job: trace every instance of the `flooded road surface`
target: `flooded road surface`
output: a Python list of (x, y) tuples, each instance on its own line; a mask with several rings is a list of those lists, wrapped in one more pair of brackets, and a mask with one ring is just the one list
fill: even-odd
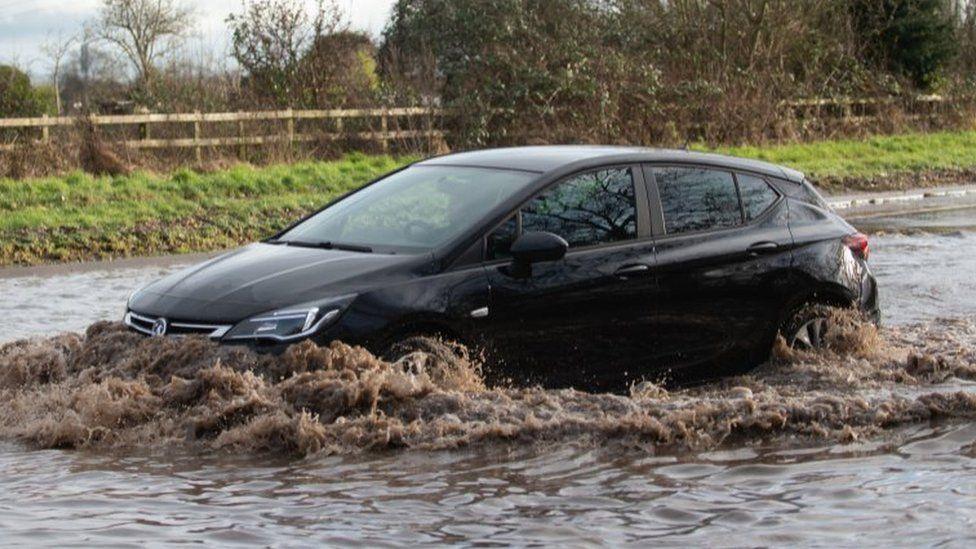
[(976, 458), (972, 457), (976, 427), (969, 425), (918, 426), (903, 433), (905, 441), (895, 446), (872, 444), (823, 446), (798, 450), (737, 449), (675, 456), (627, 455), (562, 446), (544, 451), (490, 450), (316, 458), (298, 461), (190, 456), (112, 456), (0, 447), (0, 527), (7, 543), (97, 545), (145, 542), (167, 544), (192, 542), (288, 546), (372, 544), (403, 545), (454, 543), (581, 545), (661, 544), (691, 546), (749, 546), (793, 544), (824, 546), (934, 545), (947, 541), (960, 548), (976, 542)]
[(121, 318), (127, 298), (131, 292), (174, 271), (204, 260), (214, 254), (192, 254), (185, 256), (176, 256), (84, 264), (72, 264), (0, 269), (0, 318), (8, 319), (0, 324), (0, 342), (35, 336), (44, 336), (66, 331), (82, 331), (94, 321)]
[[(710, 546), (900, 544), (970, 546), (976, 539), (976, 401), (967, 400), (975, 385), (976, 235), (965, 212), (871, 220), (873, 256), (890, 341), (934, 342), (941, 355), (816, 358), (778, 377), (774, 371), (737, 387), (706, 387), (681, 395), (590, 396), (572, 392), (477, 391), (458, 403), (435, 387), (386, 382), (382, 417), (358, 423), (353, 408), (321, 433), (313, 425), (270, 422), (263, 430), (230, 427), (241, 409), (274, 418), (275, 408), (290, 399), (310, 397), (299, 384), (263, 384), (234, 372), (232, 359), (198, 379), (153, 388), (131, 381), (112, 383), (89, 379), (91, 372), (56, 359), (75, 339), (22, 351), (35, 361), (1, 381), (20, 376), (42, 384), (4, 403), (3, 431), (35, 443), (0, 442), (0, 539), (12, 544), (83, 545), (202, 542), (255, 545), (481, 543), (604, 545), (651, 543)], [(0, 341), (79, 330), (98, 319), (118, 319), (127, 292), (178, 265), (126, 265), (120, 269), (0, 274), (0, 316)], [(303, 458), (241, 450), (259, 445), (296, 449), (301, 441), (383, 451), (312, 452)], [(195, 407), (197, 429), (224, 429), (202, 448), (171, 445)], [(75, 446), (78, 440), (100, 440), (110, 446), (73, 450), (38, 450), (36, 446)], [(144, 353), (180, 358), (183, 350), (156, 344)], [(146, 359), (134, 356), (112, 366), (119, 372), (141, 367)], [(701, 419), (711, 414), (736, 430), (729, 439), (715, 438), (724, 426)], [(478, 425), (487, 409), (500, 414), (499, 426)], [(650, 413), (659, 424), (635, 424), (635, 412)], [(419, 415), (422, 421), (407, 430), (393, 421)], [(52, 386), (51, 379), (75, 379), (77, 388)], [(399, 438), (415, 448), (459, 448), (396, 450)], [(550, 411), (558, 409), (560, 424), (546, 423)], [(71, 408), (77, 417), (60, 416), (59, 406)], [(106, 333), (104, 342), (129, 341)], [(937, 316), (951, 319), (925, 329)], [(347, 384), (343, 399), (357, 400)], [(93, 349), (83, 359), (101, 360)], [(310, 379), (319, 388), (328, 380)], [(671, 447), (649, 441), (670, 440)]]

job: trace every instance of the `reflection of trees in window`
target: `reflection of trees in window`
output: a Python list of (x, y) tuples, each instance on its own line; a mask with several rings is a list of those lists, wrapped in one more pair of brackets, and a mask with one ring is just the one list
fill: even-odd
[(737, 178), (744, 211), (748, 220), (754, 219), (767, 210), (776, 200), (778, 196), (762, 178), (748, 175), (737, 174)]
[(667, 232), (673, 234), (705, 230), (739, 225), (742, 221), (735, 181), (730, 173), (721, 171), (692, 168), (656, 168), (654, 172), (659, 191)]
[(522, 210), (523, 231), (547, 231), (563, 236), (571, 246), (577, 247), (631, 239), (636, 237), (636, 208), (633, 180), (629, 169), (609, 169), (579, 175), (557, 185), (530, 201)]
[(419, 226), (429, 230), (442, 230), (448, 227), (450, 221), (448, 211), (452, 205), (451, 197), (443, 191), (444, 186), (453, 182), (450, 177), (444, 177), (437, 181), (423, 181), (408, 189), (382, 198), (372, 203), (347, 220), (341, 232), (342, 237), (356, 236), (362, 234), (374, 234), (378, 235), (401, 232), (415, 226)]
[(512, 245), (517, 237), (518, 229), (517, 217), (513, 216), (497, 228), (489, 235), (487, 245), (487, 259), (499, 259), (511, 257), (510, 250)]

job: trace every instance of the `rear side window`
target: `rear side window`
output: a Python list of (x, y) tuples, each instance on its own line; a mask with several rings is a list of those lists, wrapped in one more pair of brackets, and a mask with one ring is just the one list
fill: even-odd
[(718, 170), (678, 167), (662, 167), (653, 169), (658, 188), (665, 222), (665, 229), (668, 234), (677, 234), (736, 226), (742, 223), (742, 215), (735, 181), (731, 173)]
[(763, 213), (777, 200), (778, 196), (775, 192), (764, 179), (750, 175), (740, 174), (736, 174), (743, 206), (743, 211), (746, 217), (746, 219), (750, 221), (758, 217)]
[(562, 236), (573, 248), (614, 242), (637, 238), (637, 216), (633, 175), (629, 168), (614, 168), (584, 173), (561, 182), (529, 201), (521, 210), (522, 232), (537, 231), (547, 231)]

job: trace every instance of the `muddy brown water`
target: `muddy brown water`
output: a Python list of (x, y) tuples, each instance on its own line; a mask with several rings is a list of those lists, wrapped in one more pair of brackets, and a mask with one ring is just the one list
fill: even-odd
[(976, 283), (976, 212), (956, 212), (871, 220), (874, 269), (880, 280), (887, 327), (879, 334), (859, 325), (837, 335), (835, 350), (815, 356), (783, 357), (749, 377), (671, 393), (652, 386), (638, 387), (630, 397), (529, 389), (485, 389), (468, 370), (434, 364), (403, 370), (349, 349), (303, 350), (277, 363), (228, 354), (205, 343), (148, 342), (103, 324), (86, 339), (70, 335), (44, 340), (57, 332), (80, 332), (97, 320), (116, 319), (130, 290), (179, 266), (161, 262), (0, 272), (0, 343), (35, 336), (33, 343), (7, 344), (0, 357), (0, 538), (6, 544), (89, 545), (208, 543), (293, 546), (322, 542), (336, 545), (499, 544), (621, 545), (650, 543), (716, 546), (878, 544), (971, 545), (976, 537)]

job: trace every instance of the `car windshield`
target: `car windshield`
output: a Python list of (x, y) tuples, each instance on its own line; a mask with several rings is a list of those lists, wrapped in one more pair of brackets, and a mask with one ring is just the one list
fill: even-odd
[(288, 244), (369, 250), (374, 249), (409, 253), (429, 251), (461, 234), (495, 207), (519, 190), (537, 176), (533, 173), (483, 168), (447, 166), (411, 166), (341, 200), (297, 225), (274, 241)]

